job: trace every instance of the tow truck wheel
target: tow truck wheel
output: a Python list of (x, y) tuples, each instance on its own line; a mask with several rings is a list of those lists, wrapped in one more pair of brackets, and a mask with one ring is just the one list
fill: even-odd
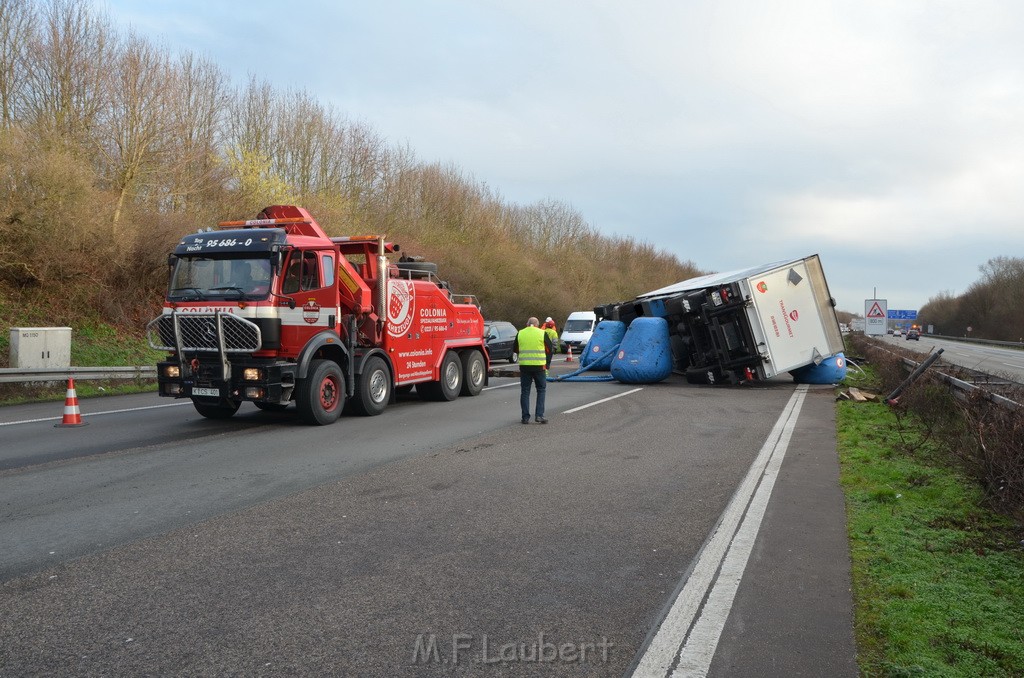
[(474, 396), (478, 395), (482, 392), (484, 383), (486, 376), (486, 367), (482, 354), (476, 350), (471, 350), (462, 354), (461, 359), (463, 370), (463, 383), (461, 389), (460, 395), (465, 396)]
[(373, 356), (368, 358), (357, 381), (356, 392), (351, 404), (354, 412), (359, 415), (368, 416), (377, 415), (384, 411), (390, 399), (391, 393), (391, 375), (386, 363), (380, 356)]
[(308, 376), (297, 385), (296, 403), (299, 414), (308, 423), (318, 425), (327, 425), (337, 420), (344, 406), (344, 379), (340, 368), (335, 362), (328, 360), (313, 360), (310, 365)]
[(449, 351), (445, 356), (440, 369), (440, 381), (426, 382), (417, 385), (417, 391), (424, 400), (451, 401), (457, 398), (461, 390), (463, 377), (461, 360), (455, 351)]
[(240, 401), (236, 401), (224, 398), (220, 398), (218, 402), (203, 401), (197, 398), (193, 398), (192, 401), (197, 412), (204, 417), (212, 419), (226, 419), (231, 417), (236, 413), (240, 406)]

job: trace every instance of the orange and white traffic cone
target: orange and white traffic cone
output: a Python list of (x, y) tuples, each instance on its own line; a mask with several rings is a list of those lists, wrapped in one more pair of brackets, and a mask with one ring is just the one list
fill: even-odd
[(73, 378), (69, 378), (63, 415), (61, 423), (55, 425), (55, 427), (70, 427), (87, 425), (87, 422), (83, 422), (79, 409)]
[(572, 349), (571, 345), (567, 347), (567, 355), (565, 359), (565, 362), (573, 362), (573, 358)]

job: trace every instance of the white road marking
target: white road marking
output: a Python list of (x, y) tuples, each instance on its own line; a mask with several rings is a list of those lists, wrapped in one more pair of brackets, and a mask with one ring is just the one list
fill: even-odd
[(519, 386), (520, 384), (518, 381), (516, 382), (494, 386), (485, 387), (483, 390), (491, 390), (510, 387), (513, 386)]
[(662, 678), (670, 673), (674, 678), (684, 676), (706, 676), (751, 551), (808, 388), (801, 384), (790, 399), (737, 491), (724, 512), (714, 533), (699, 555), (697, 563), (633, 673), (634, 678)]
[(601, 404), (615, 399), (621, 397), (635, 393), (642, 390), (642, 388), (637, 388), (593, 402), (582, 406), (571, 409), (565, 411), (564, 414), (568, 414), (577, 412), (599, 404)]
[[(182, 402), (122, 409), (88, 413), (81, 413), (82, 418), (87, 417), (118, 413), (164, 408), (185, 405), (192, 405), (191, 401), (186, 402)], [(5, 426), (59, 420), (63, 419), (63, 414), (60, 416), (5, 422), (0, 422), (0, 426)]]

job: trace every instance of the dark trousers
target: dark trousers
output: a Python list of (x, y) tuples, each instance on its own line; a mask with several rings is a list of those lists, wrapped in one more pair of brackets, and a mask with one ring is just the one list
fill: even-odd
[(537, 391), (535, 417), (540, 418), (544, 417), (546, 390), (546, 370), (542, 367), (520, 366), (521, 396), (520, 401), (522, 419), (530, 419), (530, 404), (531, 384), (535, 384)]

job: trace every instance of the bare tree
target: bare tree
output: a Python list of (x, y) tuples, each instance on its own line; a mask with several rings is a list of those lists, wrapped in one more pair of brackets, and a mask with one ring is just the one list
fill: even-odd
[(119, 224), (126, 201), (143, 188), (147, 182), (162, 170), (161, 156), (166, 151), (172, 128), (167, 105), (170, 92), (171, 72), (167, 52), (134, 35), (129, 35), (118, 51), (111, 70), (111, 102), (102, 117), (105, 134), (100, 138), (100, 147), (111, 185), (117, 197), (112, 219), (115, 226)]
[(83, 143), (93, 131), (99, 113), (108, 103), (105, 74), (109, 72), (109, 44), (111, 31), (107, 19), (94, 13), (88, 0), (51, 0), (51, 4), (44, 9), (36, 31), (27, 48), (25, 118), (63, 141)]
[(26, 48), (35, 30), (36, 15), (29, 4), (23, 0), (0, 0), (0, 129), (9, 129), (14, 121), (22, 99), (25, 95), (26, 74)]
[(229, 101), (225, 75), (215, 64), (186, 53), (179, 60), (173, 72), (167, 106), (170, 126), (173, 132), (168, 142), (168, 151), (165, 161), (169, 163), (166, 191), (167, 207), (172, 211), (180, 211), (186, 208), (196, 194), (209, 192), (218, 183), (219, 173), (215, 159), (225, 135), (225, 114)]

